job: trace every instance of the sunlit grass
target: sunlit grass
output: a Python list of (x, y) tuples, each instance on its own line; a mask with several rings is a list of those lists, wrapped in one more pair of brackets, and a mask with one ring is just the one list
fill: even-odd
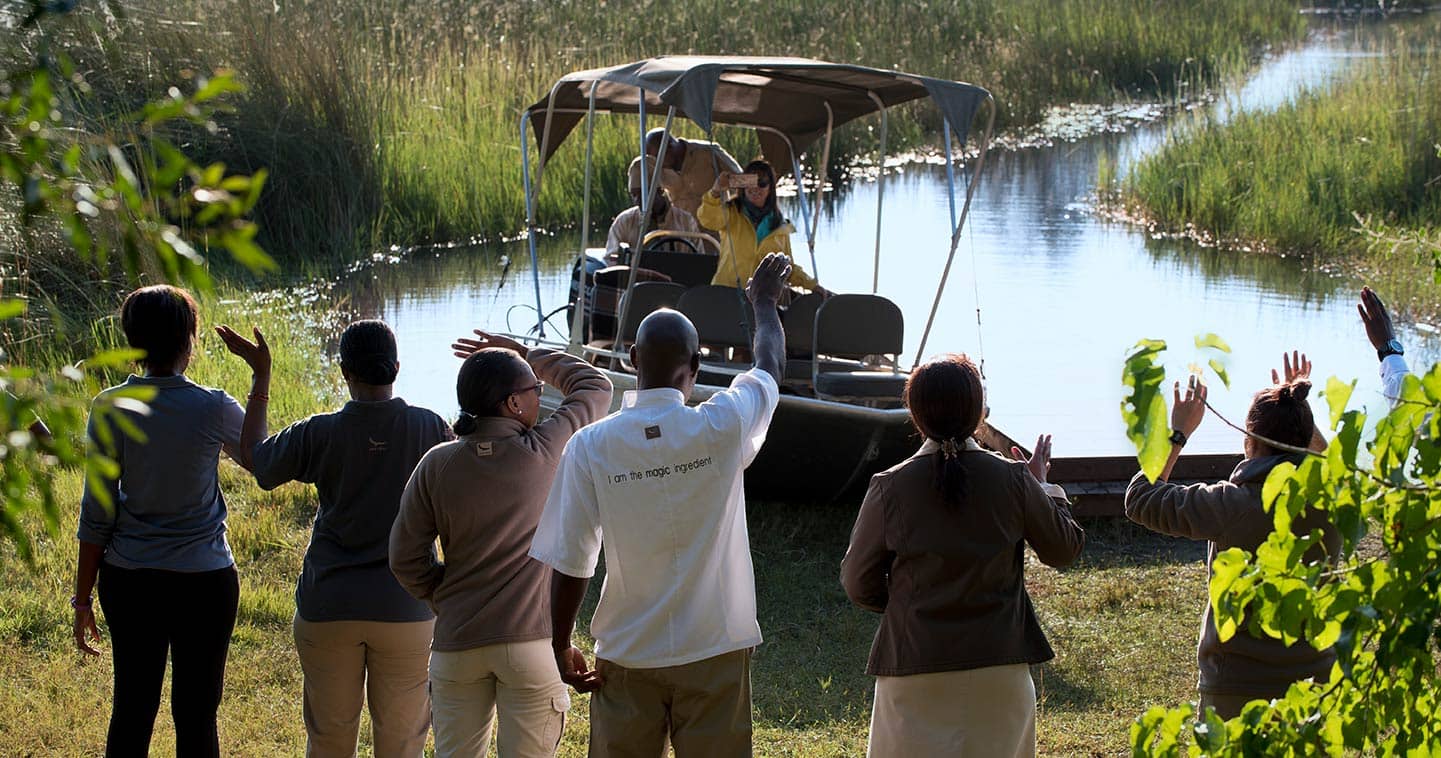
[[(665, 54), (800, 55), (976, 82), (994, 91), (1002, 127), (1034, 123), (1051, 105), (1177, 95), (1244, 65), (1268, 45), (1298, 40), (1306, 28), (1295, 0), (1219, 0), (1202, 4), (1148, 0), (1054, 0), (834, 3), (817, 0), (777, 0), (753, 11), (721, 3), (679, 2), (661, 9), (641, 0), (600, 3), (465, 2), (449, 0), (421, 5), (343, 0), (291, 3), (187, 1), (129, 3), (125, 21), (106, 21), (103, 34), (76, 21), (70, 49), (95, 86), (93, 121), (130, 109), (192, 74), (233, 66), (250, 88), (214, 133), (197, 128), (182, 136), (186, 147), (241, 171), (265, 166), (272, 175), (258, 215), (265, 244), (285, 258), (353, 257), (371, 246), (513, 234), (523, 226), (518, 139), (520, 114), (564, 72)], [(596, 216), (612, 213), (625, 204), (621, 171), (635, 150), (633, 125), (606, 122), (597, 129)], [(568, 145), (550, 168), (539, 215), (546, 226), (578, 222), (582, 150)], [(891, 122), (893, 148), (934, 141), (939, 125), (930, 111), (905, 109)], [(833, 156), (838, 163), (877, 147), (868, 122), (839, 133)], [(755, 153), (753, 139), (720, 133), (744, 161)]]
[(1126, 197), (1164, 227), (1191, 227), (1208, 237), (1312, 255), (1318, 263), (1338, 265), (1354, 272), (1411, 313), (1423, 318), (1441, 309), (1441, 291), (1431, 279), (1431, 262), (1382, 246), (1368, 250), (1368, 239), (1357, 232), (1357, 214), (1383, 222), (1391, 229), (1435, 236), (1441, 232), (1441, 52), (1414, 52), (1412, 45), (1434, 45), (1434, 41), (1403, 36), (1394, 50), (1359, 67), (1357, 73), (1327, 88), (1304, 94), (1275, 111), (1240, 115), (1223, 122), (1208, 118), (1179, 126), (1163, 148), (1140, 163), (1122, 183)]

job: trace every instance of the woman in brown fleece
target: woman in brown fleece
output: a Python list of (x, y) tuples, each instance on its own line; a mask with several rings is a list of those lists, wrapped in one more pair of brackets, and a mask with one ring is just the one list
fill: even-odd
[[(1285, 359), (1285, 378), (1276, 384), (1255, 394), (1246, 419), (1245, 457), (1227, 480), (1213, 484), (1181, 485), (1167, 482), (1183, 445), (1201, 422), (1205, 412), (1206, 387), (1192, 376), (1183, 396), (1178, 382), (1172, 414), (1172, 449), (1167, 463), (1156, 483), (1148, 482), (1140, 472), (1132, 479), (1125, 495), (1126, 516), (1147, 528), (1174, 536), (1207, 540), (1207, 574), (1218, 552), (1236, 546), (1253, 552), (1274, 531), (1274, 518), (1262, 505), (1262, 488), (1270, 472), (1281, 462), (1300, 463), (1305, 455), (1275, 448), (1261, 438), (1295, 448), (1325, 449), (1326, 441), (1316, 429), (1308, 402), (1310, 362), (1298, 354), (1295, 361)], [(1245, 625), (1230, 639), (1221, 643), (1212, 616), (1211, 604), (1206, 602), (1197, 651), (1201, 708), (1212, 707), (1222, 718), (1236, 717), (1248, 701), (1283, 696), (1291, 683), (1310, 677), (1322, 683), (1327, 680), (1335, 658), (1333, 649), (1318, 650), (1302, 640), (1287, 646), (1282, 640), (1250, 634)], [(1340, 540), (1336, 531), (1321, 511), (1312, 511), (1293, 521), (1293, 531), (1300, 536), (1321, 528), (1324, 541), (1305, 556), (1307, 560), (1321, 560), (1338, 555)]]
[(1043, 434), (1030, 461), (1011, 461), (980, 448), (972, 438), (983, 416), (984, 402), (980, 376), (975, 364), (963, 355), (946, 355), (913, 370), (904, 395), (914, 424), (926, 440), (915, 456), (873, 477), (857, 519), (840, 575), (847, 594), (858, 606), (883, 614), (866, 670), (877, 678), (868, 752), (869, 756), (1029, 756), (1035, 754), (1035, 692), (1028, 665), (1053, 658), (1024, 586), (1024, 544), (1030, 544), (1042, 562), (1059, 568), (1072, 562), (1081, 552), (1085, 535), (1070, 515), (1063, 490), (1045, 482), (1051, 439)]
[[(430, 604), (437, 615), (429, 667), (436, 756), (485, 756), (498, 712), (497, 753), (502, 758), (554, 756), (570, 701), (552, 653), (549, 602), (550, 569), (527, 555), (563, 449), (575, 432), (608, 412), (612, 388), (606, 376), (583, 360), (560, 351), (525, 347), (512, 340), (478, 331), (480, 339), (457, 342), (457, 355), (467, 355), (456, 384), (461, 413), (453, 428), (460, 439), (433, 447), (419, 463), (404, 492), (390, 539), (390, 568), (407, 591)], [(539, 423), (541, 392), (548, 381), (565, 396), (559, 409)], [(438, 535), (445, 560), (439, 562), (433, 545)]]

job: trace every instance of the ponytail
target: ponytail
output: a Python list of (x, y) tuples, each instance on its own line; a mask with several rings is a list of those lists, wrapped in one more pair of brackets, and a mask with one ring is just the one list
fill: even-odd
[(1249, 434), (1298, 448), (1304, 448), (1310, 443), (1315, 425), (1313, 414), (1307, 400), (1312, 384), (1304, 379), (1267, 388), (1257, 393), (1254, 397), (1246, 419), (1246, 429)]
[(456, 436), (463, 436), (474, 432), (478, 426), (476, 417), (468, 412), (461, 410), (456, 420), (452, 425), (452, 429)]
[(967, 490), (966, 474), (962, 459), (965, 442), (978, 428), (983, 414), (984, 400), (979, 370), (971, 360), (963, 355), (949, 354), (933, 359), (914, 370), (908, 379), (905, 390), (905, 402), (917, 431), (941, 446), (940, 455), (936, 456), (934, 483), (946, 502), (958, 505), (964, 502)]

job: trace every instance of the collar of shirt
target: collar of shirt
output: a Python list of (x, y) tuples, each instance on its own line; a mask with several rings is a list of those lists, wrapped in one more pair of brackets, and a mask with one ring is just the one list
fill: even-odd
[(666, 406), (683, 405), (685, 401), (684, 395), (677, 389), (667, 387), (642, 390), (629, 390), (623, 394), (622, 411), (634, 408)]
[(188, 386), (193, 384), (184, 374), (157, 377), (149, 376), (141, 376), (130, 374), (127, 380), (127, 384), (136, 384), (161, 388), (172, 388)]
[[(941, 444), (933, 439), (927, 438), (917, 452), (916, 456), (934, 454), (941, 451)], [(978, 443), (971, 437), (967, 437), (963, 444), (964, 451), (978, 451), (982, 450)]]
[(515, 418), (496, 416), (476, 417), (476, 430), (464, 435), (464, 439), (494, 439), (512, 437), (523, 434), (528, 428), (521, 422)]
[(399, 397), (394, 397), (384, 400), (372, 401), (350, 400), (342, 407), (342, 412), (351, 413), (366, 413), (384, 410), (400, 409), (406, 405), (404, 400)]

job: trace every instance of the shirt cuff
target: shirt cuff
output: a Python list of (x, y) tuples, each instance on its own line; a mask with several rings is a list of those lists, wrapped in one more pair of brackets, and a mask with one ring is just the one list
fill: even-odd
[(530, 557), (550, 567), (554, 570), (573, 578), (588, 579), (594, 576), (595, 571), (594, 564), (588, 569), (581, 567), (577, 564), (572, 564), (558, 557), (549, 555), (533, 548), (529, 553)]
[(1387, 356), (1380, 361), (1380, 374), (1384, 378), (1400, 374), (1409, 373), (1409, 368), (1403, 356), (1398, 354), (1393, 354)]

